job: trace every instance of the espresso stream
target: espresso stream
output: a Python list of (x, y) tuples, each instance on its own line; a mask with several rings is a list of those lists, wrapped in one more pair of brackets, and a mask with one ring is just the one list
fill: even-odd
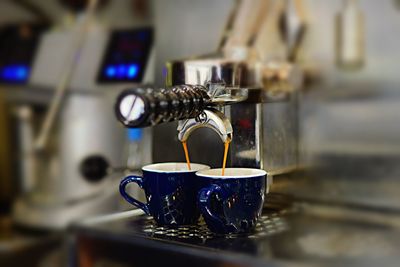
[(226, 163), (229, 147), (230, 141), (228, 140), (224, 142), (224, 154), (222, 168), (222, 176), (226, 175), (225, 174), (225, 171)]
[(185, 141), (182, 142), (183, 147), (186, 160), (188, 168), (188, 170), (191, 170), (190, 161), (189, 155), (188, 153), (187, 142)]
[[(226, 140), (228, 141), (224, 142), (224, 153), (222, 167), (222, 176), (226, 175), (225, 174), (225, 172), (227, 157), (229, 149), (230, 141), (230, 140)], [(188, 168), (188, 170), (191, 170), (190, 164), (190, 160), (187, 146), (187, 142), (185, 141), (183, 141), (182, 144), (186, 160)]]

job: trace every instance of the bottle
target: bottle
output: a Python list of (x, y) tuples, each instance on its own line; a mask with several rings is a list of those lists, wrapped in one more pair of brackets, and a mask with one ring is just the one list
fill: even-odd
[(357, 70), (361, 69), (365, 61), (365, 50), (364, 21), (364, 17), (357, 0), (345, 0), (343, 8), (336, 18), (336, 61), (339, 68), (347, 70)]

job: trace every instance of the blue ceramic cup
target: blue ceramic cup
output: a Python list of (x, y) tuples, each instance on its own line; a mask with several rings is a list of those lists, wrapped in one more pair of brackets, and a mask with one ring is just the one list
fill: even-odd
[[(139, 176), (130, 176), (126, 177), (121, 181), (119, 189), (121, 194), (128, 202), (144, 211), (148, 215), (152, 216), (159, 225), (180, 225), (195, 224), (198, 220), (199, 216), (199, 211), (196, 204), (199, 185), (195, 174), (197, 171), (209, 169), (206, 165), (191, 163), (191, 170), (188, 170), (186, 163), (160, 163), (144, 166), (142, 169), (143, 173), (143, 177)], [(147, 203), (143, 203), (129, 195), (126, 191), (127, 184), (134, 182), (138, 184), (140, 188), (144, 189), (147, 201)]]
[(221, 169), (213, 169), (200, 171), (196, 174), (202, 188), (200, 190), (198, 194), (198, 205), (208, 227), (213, 232), (219, 234), (237, 234), (250, 232), (256, 225), (257, 221), (261, 214), (266, 190), (266, 172), (260, 169), (240, 168), (227, 168), (223, 177)]

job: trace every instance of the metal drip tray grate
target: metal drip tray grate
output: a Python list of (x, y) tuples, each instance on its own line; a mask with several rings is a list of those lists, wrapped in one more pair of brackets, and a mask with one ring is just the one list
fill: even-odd
[[(113, 239), (118, 239), (143, 245), (148, 244), (163, 246), (168, 245), (172, 245), (170, 249), (177, 245), (185, 247), (200, 247), (206, 249), (225, 251), (232, 251), (255, 255), (260, 255), (269, 254), (270, 247), (262, 244), (268, 244), (272, 237), (287, 233), (291, 228), (290, 219), (293, 214), (292, 208), (278, 210), (274, 208), (265, 208), (256, 226), (252, 232), (247, 234), (217, 235), (210, 231), (204, 221), (200, 219), (199, 223), (195, 225), (175, 226), (168, 227), (157, 225), (153, 218), (145, 215), (140, 210), (134, 210), (93, 220), (87, 221), (83, 224), (75, 226), (82, 232), (87, 233), (104, 238), (104, 236), (113, 236)], [(157, 243), (146, 243), (150, 240), (155, 241), (162, 241)], [(168, 250), (168, 246), (163, 248)]]
[(252, 239), (256, 239), (276, 234), (284, 231), (288, 229), (288, 225), (283, 215), (284, 215), (285, 211), (280, 211), (262, 215), (259, 220), (253, 232), (246, 234), (219, 235), (215, 234), (208, 229), (203, 219), (201, 219), (197, 225), (179, 226), (173, 227), (157, 226), (152, 218), (153, 217), (145, 217), (144, 220), (142, 230), (147, 236), (156, 238), (181, 240), (182, 241), (190, 239), (196, 239), (201, 242), (223, 237), (224, 238), (240, 238), (246, 237)]

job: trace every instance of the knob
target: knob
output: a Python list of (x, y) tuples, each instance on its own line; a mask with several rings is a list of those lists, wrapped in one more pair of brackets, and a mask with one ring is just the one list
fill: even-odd
[(194, 118), (201, 114), (206, 107), (211, 104), (211, 100), (203, 86), (182, 85), (167, 89), (147, 89), (141, 88), (129, 89), (122, 92), (117, 99), (115, 107), (116, 116), (123, 125), (131, 128), (144, 127), (170, 121)]
[(92, 155), (87, 157), (82, 161), (80, 165), (80, 169), (81, 175), (91, 182), (97, 182), (101, 180), (107, 176), (109, 165), (108, 161), (102, 156), (100, 155)]

